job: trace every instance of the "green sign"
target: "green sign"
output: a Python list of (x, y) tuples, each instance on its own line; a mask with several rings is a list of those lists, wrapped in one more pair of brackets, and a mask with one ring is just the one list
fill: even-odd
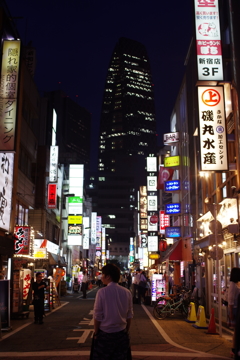
[(78, 196), (74, 196), (76, 197), (68, 197), (68, 203), (75, 204), (79, 203), (83, 203), (83, 198), (82, 198)]

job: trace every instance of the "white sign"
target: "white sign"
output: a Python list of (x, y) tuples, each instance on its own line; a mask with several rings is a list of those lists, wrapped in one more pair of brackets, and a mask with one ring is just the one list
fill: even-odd
[(213, 87), (198, 87), (199, 118), (200, 147), (201, 153), (201, 170), (218, 171), (227, 171), (228, 169), (227, 145), (226, 134), (227, 134), (225, 122), (224, 95), (223, 88), (222, 86), (217, 86)]
[(147, 190), (150, 191), (156, 191), (157, 187), (157, 176), (147, 176)]
[(167, 133), (163, 135), (163, 139), (164, 145), (168, 145), (170, 144), (179, 142), (179, 132), (173, 132), (171, 133)]
[(56, 183), (58, 180), (58, 146), (51, 146), (50, 149), (50, 158), (49, 175), (49, 182), (51, 182)]
[(0, 152), (0, 162), (1, 166), (0, 173), (1, 173), (0, 180), (0, 228), (10, 232), (10, 221), (12, 209), (12, 197), (13, 177), (14, 157), (14, 153), (8, 153)]
[(3, 42), (1, 75), (0, 98), (0, 151), (11, 151), (15, 150), (15, 132), (16, 122), (17, 108), (18, 86), (19, 71), (20, 59), (20, 49), (21, 41), (13, 41), (5, 40)]
[(147, 172), (157, 172), (157, 158), (155, 157), (147, 157)]
[(147, 197), (148, 201), (148, 211), (157, 211), (157, 196), (149, 196)]
[(153, 224), (150, 220), (151, 216), (148, 216), (148, 231), (158, 231), (158, 222), (154, 223)]
[(198, 75), (198, 79), (207, 81), (212, 80), (223, 80), (223, 67), (222, 58), (221, 37), (219, 15), (218, 0), (194, 0), (195, 8), (195, 19), (196, 41), (197, 59)]
[(158, 251), (158, 236), (148, 236), (148, 251), (150, 252), (154, 252)]
[(89, 225), (90, 227), (90, 221), (89, 217), (83, 217), (83, 249), (89, 249), (89, 238), (90, 230)]
[(97, 214), (96, 212), (92, 212), (91, 215), (91, 244), (96, 244), (96, 224)]

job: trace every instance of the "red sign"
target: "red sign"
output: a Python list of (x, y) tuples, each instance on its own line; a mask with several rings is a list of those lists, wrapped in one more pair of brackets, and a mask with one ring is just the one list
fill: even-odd
[(159, 213), (160, 223), (160, 232), (164, 233), (165, 232), (165, 228), (169, 226), (170, 226), (170, 219), (169, 215), (165, 215), (165, 211), (163, 210), (162, 209)]
[(30, 241), (30, 227), (28, 226), (17, 226), (15, 227), (14, 236), (14, 253), (17, 254), (25, 255), (29, 255)]
[(48, 184), (48, 208), (55, 209), (57, 208), (57, 184)]
[(150, 218), (150, 223), (154, 224), (158, 223), (158, 216), (156, 215), (152, 215)]

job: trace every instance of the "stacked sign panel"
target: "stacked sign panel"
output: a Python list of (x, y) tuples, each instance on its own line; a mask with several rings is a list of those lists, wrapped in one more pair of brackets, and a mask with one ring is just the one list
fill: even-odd
[(218, 0), (194, 0), (195, 10), (195, 22), (196, 44), (197, 56), (198, 78), (199, 80), (210, 81), (214, 80), (216, 81), (223, 80), (223, 68), (222, 55), (221, 36), (220, 25), (219, 4)]
[(223, 86), (216, 86), (214, 87), (198, 87), (199, 117), (200, 140), (201, 160), (201, 169), (204, 171), (208, 170), (211, 171), (228, 171), (227, 142), (227, 132), (225, 122), (224, 93)]

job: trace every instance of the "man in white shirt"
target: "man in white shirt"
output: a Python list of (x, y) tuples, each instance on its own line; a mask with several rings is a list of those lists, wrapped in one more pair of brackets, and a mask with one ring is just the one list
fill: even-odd
[(119, 285), (118, 283), (120, 276), (120, 270), (114, 264), (108, 264), (102, 268), (102, 283), (106, 286), (98, 291), (94, 306), (94, 335), (93, 360), (126, 360), (128, 352), (130, 351), (129, 330), (133, 313), (132, 296), (129, 290)]
[(139, 269), (137, 269), (133, 279), (132, 286), (133, 284), (133, 302), (136, 303), (138, 302), (136, 298), (136, 293), (138, 296), (139, 299), (138, 289), (140, 280), (141, 273), (141, 270)]

